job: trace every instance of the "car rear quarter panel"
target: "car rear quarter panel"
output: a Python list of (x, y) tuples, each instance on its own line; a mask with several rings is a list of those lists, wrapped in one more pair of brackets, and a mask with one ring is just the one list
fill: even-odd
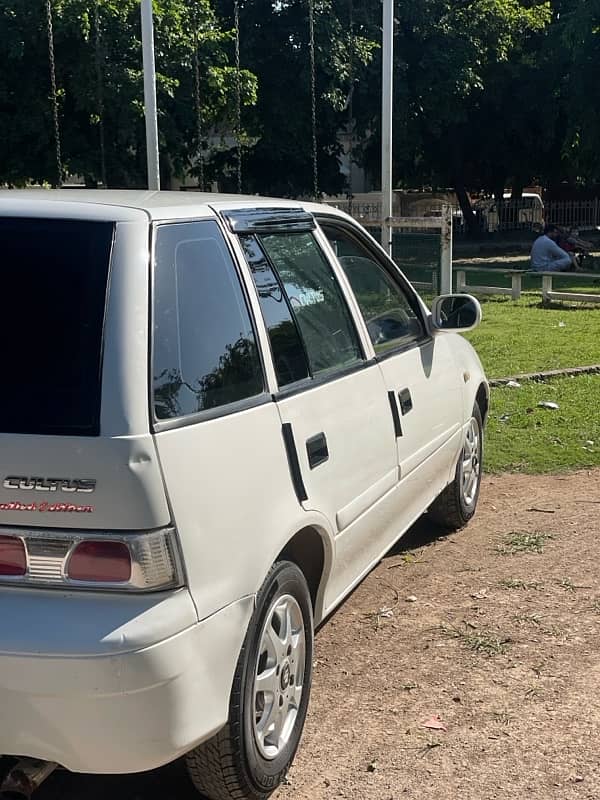
[(268, 402), (255, 408), (154, 434), (169, 500), (182, 547), (189, 587), (201, 619), (238, 598), (256, 593), (275, 559), (295, 533), (316, 522), (321, 536), (325, 537), (325, 564), (331, 563), (330, 544), (333, 538), (320, 514), (310, 514), (302, 508), (294, 492), (281, 431), (281, 420), (274, 402)]

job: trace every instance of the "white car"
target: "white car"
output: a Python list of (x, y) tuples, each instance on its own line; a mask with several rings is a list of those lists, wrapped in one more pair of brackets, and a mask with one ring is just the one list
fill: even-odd
[(457, 332), (474, 328), (482, 315), (477, 301), (463, 294), (435, 299), (431, 313), (384, 250), (348, 215), (323, 205), (249, 197), (180, 193), (33, 190), (0, 192), (0, 242), (4, 305), (0, 321), (4, 386), (0, 401), (0, 754), (23, 758), (20, 771), (44, 775), (56, 764), (79, 773), (127, 773), (151, 769), (185, 755), (194, 783), (208, 798), (266, 798), (283, 779), (298, 746), (309, 700), (314, 630), (422, 513), (449, 529), (459, 529), (474, 515), (480, 487), (483, 428), (488, 408), (488, 386), (477, 354)]

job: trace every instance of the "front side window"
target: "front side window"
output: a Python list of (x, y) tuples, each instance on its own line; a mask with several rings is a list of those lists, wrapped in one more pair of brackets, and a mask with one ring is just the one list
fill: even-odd
[(2, 267), (2, 294), (4, 302), (0, 319), (0, 348), (4, 373), (4, 387), (0, 397), (0, 432), (9, 433), (96, 436), (100, 431), (101, 385), (104, 322), (110, 261), (115, 225), (111, 222), (33, 218), (0, 218), (0, 263)]
[(155, 252), (154, 285), (153, 371), (154, 409), (157, 420), (181, 417), (216, 408), (257, 396), (265, 390), (256, 340), (248, 310), (235, 267), (217, 224), (211, 221), (162, 225), (157, 228)]
[(418, 340), (425, 335), (423, 324), (412, 300), (403, 288), (357, 239), (340, 227), (326, 223), (320, 224), (334, 250), (351, 286), (365, 321), (371, 341), (377, 353), (382, 353)]
[(356, 365), (363, 360), (357, 333), (348, 308), (334, 273), (321, 252), (312, 234), (302, 233), (270, 233), (259, 236), (262, 246), (276, 270), (299, 328), (308, 358), (311, 375), (317, 376)]

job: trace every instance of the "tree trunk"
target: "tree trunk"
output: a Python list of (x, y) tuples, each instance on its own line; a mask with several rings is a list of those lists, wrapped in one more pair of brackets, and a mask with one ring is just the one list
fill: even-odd
[(480, 233), (477, 217), (473, 208), (469, 195), (463, 182), (457, 180), (455, 183), (455, 190), (463, 216), (465, 227), (467, 234), (470, 238), (475, 238)]

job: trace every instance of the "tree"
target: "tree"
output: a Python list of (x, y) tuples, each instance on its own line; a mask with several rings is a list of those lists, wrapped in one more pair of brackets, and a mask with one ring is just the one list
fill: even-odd
[(562, 159), (571, 178), (583, 183), (594, 183), (600, 181), (600, 152), (598, 145), (600, 134), (600, 122), (597, 111), (600, 100), (600, 88), (597, 77), (600, 66), (600, 0), (555, 0), (559, 37), (558, 44), (562, 50), (570, 55), (570, 68), (564, 78), (565, 109), (568, 120), (567, 129), (562, 155)]
[[(312, 195), (313, 179), (310, 51), (309, 46), (309, 0), (243, 0), (240, 5), (240, 39), (241, 61), (258, 79), (258, 99), (256, 105), (248, 109), (243, 123), (255, 141), (254, 146), (246, 150), (244, 158), (244, 190), (284, 196)], [(338, 134), (347, 121), (347, 102), (352, 80), (350, 65), (357, 71), (370, 62), (378, 44), (363, 36), (358, 26), (352, 31), (349, 24), (348, 1), (315, 0), (314, 10), (315, 30), (315, 71), (318, 181), (320, 190), (335, 193), (344, 188), (344, 178), (339, 169), (340, 142)], [(217, 8), (228, 20), (231, 13), (231, 2), (220, 0)]]
[[(508, 86), (506, 100), (514, 88), (515, 64), (522, 64), (522, 74), (528, 69), (526, 54), (530, 42), (548, 26), (551, 16), (549, 3), (524, 0), (474, 0), (462, 2), (455, 0), (425, 0), (419, 3), (403, 0), (399, 6), (395, 40), (394, 153), (394, 173), (407, 185), (422, 183), (455, 187), (468, 225), (475, 222), (467, 191), (470, 186), (493, 188), (502, 181), (500, 166), (490, 169), (502, 154), (487, 144), (493, 140), (503, 145), (511, 140), (498, 107), (493, 125), (488, 112), (498, 101), (498, 82), (501, 78)], [(355, 103), (356, 114), (361, 115), (360, 130), (379, 130), (379, 94), (368, 91), (381, 67), (379, 58), (373, 64), (371, 78)], [(375, 174), (379, 168), (379, 134), (369, 140), (365, 138), (364, 162)], [(371, 19), (376, 19), (375, 2), (372, 7)]]
[[(312, 104), (314, 79), (318, 181), (320, 191), (336, 193), (350, 188), (340, 171), (341, 133), (353, 131), (353, 157), (378, 183), (380, 171), (381, 0), (239, 0), (241, 71), (236, 71), (233, 0), (154, 0), (162, 185), (167, 189), (173, 176), (191, 173), (206, 183), (217, 178), (222, 189), (236, 191), (235, 158), (239, 85), (244, 191), (287, 196), (310, 196), (314, 189)], [(595, 110), (600, 90), (595, 78), (600, 62), (600, 0), (396, 0), (394, 127), (394, 173), (396, 185), (455, 187), (468, 225), (475, 222), (469, 198), (470, 190), (485, 190), (501, 198), (508, 182), (516, 194), (534, 178), (553, 184), (600, 179), (600, 122)], [(87, 185), (145, 186), (146, 167), (139, 9), (139, 0), (52, 0), (63, 158), (69, 172), (84, 175)], [(0, 182), (16, 185), (31, 181), (57, 181), (44, 0), (0, 0)], [(315, 72), (310, 71), (309, 3), (314, 9)], [(200, 115), (195, 114), (196, 65), (199, 79)]]
[[(105, 173), (109, 185), (126, 187), (145, 186), (146, 175), (139, 0), (54, 0), (54, 35), (63, 155), (68, 172), (85, 176), (87, 184), (95, 185)], [(225, 131), (232, 126), (231, 108), (235, 89), (235, 71), (227, 57), (232, 33), (221, 28), (209, 0), (154, 0), (160, 146), (164, 186), (168, 187), (171, 176), (196, 167), (199, 146), (194, 101), (194, 51), (197, 47), (201, 88), (201, 112), (203, 137)], [(3, 54), (0, 73), (0, 181), (15, 185), (27, 182), (56, 182), (56, 173), (48, 59), (48, 44), (44, 0), (0, 0), (0, 50)], [(246, 69), (241, 74), (242, 103), (254, 103), (257, 83)]]

